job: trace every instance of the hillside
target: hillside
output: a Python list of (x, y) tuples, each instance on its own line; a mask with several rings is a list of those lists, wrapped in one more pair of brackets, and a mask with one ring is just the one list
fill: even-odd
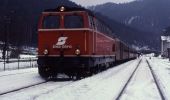
[[(77, 6), (76, 4), (70, 1), (66, 0), (0, 0), (0, 37), (0, 41), (9, 41), (11, 44), (16, 45), (36, 45), (37, 41), (37, 27), (38, 19), (41, 13), (44, 9), (55, 8), (60, 5)], [(9, 38), (6, 38), (7, 37)]]
[[(135, 29), (143, 31), (145, 33), (136, 33), (135, 36), (140, 38), (140, 36), (146, 37), (147, 41), (150, 41), (151, 45), (149, 45), (157, 49), (158, 49), (160, 39), (160, 34), (161, 34), (163, 29), (169, 26), (170, 26), (170, 5), (170, 1), (168, 0), (139, 0), (133, 2), (121, 4), (108, 3), (101, 5), (94, 6), (88, 8), (92, 10), (100, 13), (110, 18), (128, 26), (135, 28)], [(155, 45), (156, 42), (158, 45)]]
[[(139, 30), (126, 25), (122, 24), (121, 23), (107, 17), (100, 14), (101, 13), (96, 13), (96, 16), (98, 16), (98, 18), (102, 19), (113, 31), (115, 36), (119, 38), (127, 44), (132, 45), (130, 46), (136, 47), (140, 49), (155, 49), (153, 48), (157, 46), (157, 44), (153, 44), (158, 41), (150, 41), (150, 35), (154, 35), (155, 34)], [(147, 34), (147, 36), (142, 35), (144, 34)]]
[[(9, 43), (17, 46), (22, 45), (31, 45), (36, 46), (37, 44), (37, 27), (38, 19), (41, 13), (44, 9), (55, 8), (60, 5), (64, 5), (73, 7), (74, 6), (78, 7), (78, 5), (68, 0), (28, 0), (30, 1), (24, 0), (1, 0), (0, 3), (0, 12), (1, 10), (0, 17), (0, 41), (8, 41)], [(142, 31), (126, 24), (125, 26), (124, 23), (120, 23), (117, 19), (113, 19), (112, 17), (107, 17), (99, 13), (95, 13), (99, 18), (103, 20), (106, 24), (110, 26), (114, 32), (115, 35), (122, 40), (128, 44), (139, 47), (144, 47), (152, 45), (152, 47), (159, 47), (154, 43), (157, 41), (150, 41), (150, 37), (149, 36), (154, 33), (151, 33), (146, 31)], [(110, 3), (106, 4), (109, 8)], [(93, 7), (93, 10), (96, 11), (95, 8), (97, 7)], [(147, 34), (145, 35), (142, 34)]]

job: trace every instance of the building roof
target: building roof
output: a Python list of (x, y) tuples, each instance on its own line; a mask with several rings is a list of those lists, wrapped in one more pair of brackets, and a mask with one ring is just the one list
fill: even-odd
[(168, 27), (164, 29), (162, 35), (163, 36), (170, 36), (170, 27)]

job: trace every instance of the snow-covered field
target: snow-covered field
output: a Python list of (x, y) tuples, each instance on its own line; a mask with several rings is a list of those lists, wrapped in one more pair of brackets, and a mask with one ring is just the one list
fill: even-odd
[[(37, 61), (30, 61), (32, 60), (25, 62), (19, 61), (19, 62), (5, 63), (5, 70), (14, 70), (19, 69), (28, 68), (37, 67)], [(4, 69), (4, 62), (0, 62), (0, 71), (3, 71)]]
[(35, 55), (20, 55), (20, 59), (9, 59), (9, 63), (5, 63), (5, 66), (4, 64), (4, 60), (2, 59), (0, 59), (0, 71), (3, 71), (4, 69), (7, 70), (12, 70), (19, 69), (28, 68), (37, 67), (38, 66), (37, 63), (37, 59)]
[(28, 86), (31, 84), (34, 84), (43, 82), (44, 80), (37, 74), (38, 72), (37, 68), (31, 68), (29, 69), (25, 69), (10, 71), (5, 71), (0, 73), (0, 93), (2, 93), (13, 90), (23, 87)]
[[(170, 63), (169, 61), (165, 59), (155, 58), (150, 59), (146, 57), (145, 57), (139, 59), (133, 60), (109, 69), (105, 71), (87, 78), (78, 81), (72, 82), (73, 81), (55, 82), (47, 82), (47, 83), (32, 87), (15, 92), (3, 95), (0, 96), (0, 100), (115, 100), (118, 95), (128, 79), (138, 63), (140, 59), (142, 59), (142, 61), (139, 67), (133, 77), (130, 83), (126, 89), (124, 93), (120, 99), (123, 100), (160, 100), (160, 95), (159, 97), (158, 91), (155, 85), (146, 61), (146, 59), (148, 59), (151, 65), (154, 70), (160, 81), (158, 82), (160, 83), (165, 94), (167, 99), (170, 99)], [(37, 68), (33, 68), (31, 69), (26, 69), (11, 71), (0, 72), (0, 92), (7, 91), (7, 90), (19, 88), (20, 86), (24, 86), (30, 84), (43, 81), (39, 75), (38, 76)], [(16, 73), (20, 73), (21, 74), (14, 75), (12, 75)]]

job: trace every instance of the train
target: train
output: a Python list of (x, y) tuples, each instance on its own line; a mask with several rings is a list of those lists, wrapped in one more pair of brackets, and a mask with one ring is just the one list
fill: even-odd
[(55, 77), (58, 73), (63, 73), (67, 75), (72, 78), (80, 79), (81, 77), (85, 77), (102, 71), (111, 67), (117, 63), (119, 63), (133, 59), (135, 59), (138, 55), (137, 51), (133, 49), (115, 36), (114, 35), (112, 30), (100, 19), (96, 16), (90, 11), (82, 8), (68, 7), (64, 6), (60, 6), (55, 9), (48, 9), (42, 12), (41, 16), (39, 20), (38, 29), (38, 61), (37, 59), (39, 75), (44, 78)]

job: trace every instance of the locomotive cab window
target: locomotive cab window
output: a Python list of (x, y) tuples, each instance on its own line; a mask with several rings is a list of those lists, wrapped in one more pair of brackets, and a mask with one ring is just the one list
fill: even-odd
[(43, 21), (43, 28), (46, 29), (55, 29), (60, 27), (60, 18), (61, 17), (57, 16), (49, 15), (51, 16), (46, 16)]
[(79, 15), (66, 15), (64, 19), (64, 24), (65, 28), (83, 28), (84, 24), (83, 19), (83, 17)]

